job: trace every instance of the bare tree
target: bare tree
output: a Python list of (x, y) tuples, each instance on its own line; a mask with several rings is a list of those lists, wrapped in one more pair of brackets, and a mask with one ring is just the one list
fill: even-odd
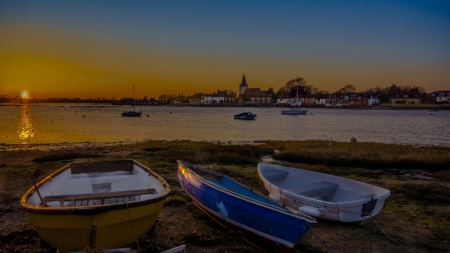
[(348, 84), (346, 85), (337, 91), (337, 93), (352, 93), (356, 91), (356, 87), (355, 86), (351, 84)]

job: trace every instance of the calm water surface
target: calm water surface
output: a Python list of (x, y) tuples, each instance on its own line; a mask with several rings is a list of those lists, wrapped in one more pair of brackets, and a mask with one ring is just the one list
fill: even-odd
[[(142, 107), (144, 117), (136, 118), (121, 117), (121, 112), (131, 108), (123, 106), (109, 106), (40, 104), (38, 105), (10, 106), (0, 106), (0, 144), (46, 144), (50, 143), (109, 142), (155, 140), (179, 140), (237, 142), (264, 140), (322, 140), (349, 141), (352, 136), (363, 142), (402, 143), (424, 145), (437, 145), (450, 146), (450, 111), (429, 112), (428, 110), (387, 110), (375, 109), (363, 110), (341, 109), (310, 109), (307, 115), (281, 115), (280, 108), (274, 107), (267, 108), (263, 107), (252, 108), (180, 107), (163, 106), (151, 107)], [(234, 120), (233, 115), (248, 110), (257, 114), (257, 119), (253, 121)]]

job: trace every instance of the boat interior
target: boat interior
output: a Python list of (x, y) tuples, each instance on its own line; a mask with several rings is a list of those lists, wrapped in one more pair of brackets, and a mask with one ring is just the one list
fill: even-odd
[(157, 176), (140, 165), (131, 160), (124, 160), (122, 161), (90, 162), (88, 163), (73, 163), (68, 165), (65, 170), (46, 181), (38, 188), (39, 192), (35, 191), (29, 198), (27, 203), (31, 205), (39, 205), (43, 202), (48, 206), (60, 207), (75, 206), (86, 206), (103, 205), (138, 201), (155, 198), (164, 194), (166, 190), (165, 186), (158, 180)]
[(377, 194), (384, 194), (387, 190), (352, 180), (319, 173), (301, 170), (290, 172), (279, 169), (272, 168), (270, 169), (264, 169), (260, 171), (268, 181), (284, 191), (309, 198), (330, 202), (348, 202), (377, 196)]
[(207, 170), (197, 166), (189, 164), (187, 167), (192, 171), (207, 181), (228, 191), (262, 202), (276, 207), (280, 207), (280, 206), (267, 198), (263, 195), (233, 180), (227, 176), (221, 174), (213, 171)]

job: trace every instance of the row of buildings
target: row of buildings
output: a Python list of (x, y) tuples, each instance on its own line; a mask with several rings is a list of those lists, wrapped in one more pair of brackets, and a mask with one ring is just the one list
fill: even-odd
[[(238, 88), (239, 94), (231, 91), (219, 90), (210, 94), (197, 93), (189, 96), (182, 94), (175, 95), (163, 94), (157, 99), (146, 99), (139, 101), (140, 104), (179, 104), (202, 105), (220, 105), (224, 104), (247, 105), (274, 105), (272, 104), (287, 105), (294, 101), (296, 98), (291, 97), (287, 94), (276, 95), (272, 90), (262, 90), (259, 88), (250, 88), (246, 81), (245, 75), (243, 75), (242, 80)], [(448, 103), (450, 96), (450, 90), (438, 91), (428, 94), (416, 92), (402, 92), (381, 95), (372, 93), (351, 93), (343, 94), (339, 93), (329, 94), (317, 94), (299, 95), (298, 99), (302, 106), (336, 106), (370, 106), (382, 103), (403, 104), (421, 104)], [(132, 102), (132, 98), (125, 98), (120, 101), (125, 104)]]

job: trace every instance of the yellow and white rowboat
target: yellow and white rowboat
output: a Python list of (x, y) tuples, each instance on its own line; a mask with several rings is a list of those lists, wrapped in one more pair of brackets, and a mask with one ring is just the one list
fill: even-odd
[(151, 229), (170, 191), (170, 187), (165, 180), (143, 165), (133, 160), (71, 163), (51, 174), (29, 189), (21, 199), (21, 204), (25, 209), (30, 224), (34, 226), (40, 237), (51, 246), (62, 251), (80, 251), (87, 247), (108, 249), (122, 247), (132, 243)]

